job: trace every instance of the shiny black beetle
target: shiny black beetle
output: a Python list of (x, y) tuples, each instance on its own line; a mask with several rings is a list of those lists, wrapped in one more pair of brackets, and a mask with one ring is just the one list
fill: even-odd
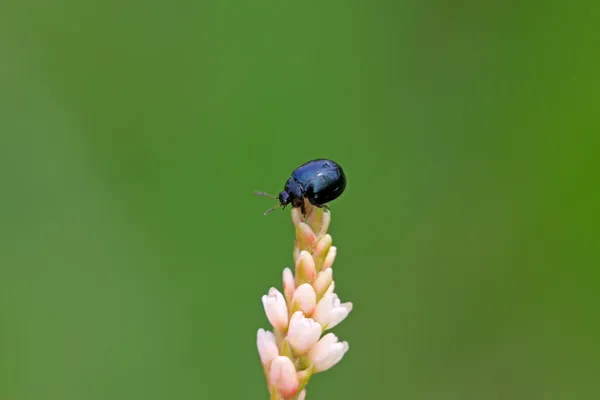
[(325, 204), (340, 196), (343, 192), (346, 186), (346, 179), (343, 171), (340, 165), (331, 160), (325, 159), (316, 159), (303, 164), (294, 170), (285, 185), (284, 190), (280, 192), (278, 197), (262, 192), (255, 192), (255, 195), (271, 197), (280, 201), (277, 205), (271, 208), (263, 214), (266, 215), (281, 205), (284, 209), (289, 203), (294, 207), (300, 207), (303, 214), (306, 215), (305, 202), (305, 198), (312, 206), (329, 208)]

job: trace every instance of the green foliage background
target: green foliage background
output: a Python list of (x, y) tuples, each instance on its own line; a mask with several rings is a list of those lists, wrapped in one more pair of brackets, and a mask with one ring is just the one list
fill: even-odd
[(288, 211), (261, 217), (272, 201), (250, 196), (254, 189), (278, 192), (295, 166), (315, 157), (328, 157), (340, 162), (349, 178), (346, 194), (332, 204), (332, 235), (340, 253), (334, 266), (338, 294), (356, 305), (352, 315), (334, 331), (352, 347), (340, 365), (310, 382), (309, 399), (590, 399), (599, 396), (598, 261), (598, 5), (578, 7), (575, 2), (374, 1), (250, 1), (180, 2), (7, 0), (0, 5), (0, 400), (188, 399), (265, 399), (267, 395), (255, 345), (256, 329), (268, 326), (259, 297), (271, 286), (279, 287), (282, 268), (290, 266), (293, 234)]

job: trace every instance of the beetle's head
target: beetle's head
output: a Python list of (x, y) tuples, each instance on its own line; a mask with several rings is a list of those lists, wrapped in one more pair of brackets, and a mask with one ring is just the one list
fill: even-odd
[(286, 191), (281, 191), (279, 194), (278, 199), (281, 206), (284, 206), (290, 203), (291, 199), (291, 198), (290, 194)]

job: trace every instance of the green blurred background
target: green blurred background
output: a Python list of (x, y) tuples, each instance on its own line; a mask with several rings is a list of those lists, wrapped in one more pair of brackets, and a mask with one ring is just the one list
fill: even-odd
[(335, 332), (350, 343), (350, 351), (338, 367), (315, 377), (309, 387), (309, 399), (600, 399), (598, 337), (598, 142), (598, 6), (577, 7), (567, 2), (382, 1), (246, 1), (184, 2), (7, 0), (0, 5), (0, 400), (189, 399), (266, 399), (267, 394), (255, 345), (256, 329), (268, 326), (260, 299), (270, 286), (281, 287), (281, 269), (291, 265), (293, 231), (288, 211), (261, 216), (272, 201), (251, 196), (253, 189), (278, 192), (295, 166), (321, 156), (339, 161), (349, 178), (346, 193), (332, 204), (332, 234), (339, 251), (334, 269), (340, 298), (356, 304), (353, 313)]

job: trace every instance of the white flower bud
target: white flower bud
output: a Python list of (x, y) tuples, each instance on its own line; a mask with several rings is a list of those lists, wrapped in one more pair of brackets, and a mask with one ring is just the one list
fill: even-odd
[(288, 342), (295, 354), (299, 356), (304, 355), (317, 343), (322, 332), (322, 328), (320, 324), (308, 318), (305, 318), (301, 311), (296, 311), (291, 318), (287, 338)]
[(263, 365), (267, 366), (273, 359), (279, 355), (278, 350), (276, 343), (275, 335), (271, 332), (263, 329), (259, 329), (257, 335), (257, 346), (260, 357)]
[(272, 326), (280, 331), (285, 332), (287, 328), (288, 320), (288, 312), (285, 300), (282, 294), (276, 288), (270, 288), (268, 295), (264, 295), (262, 298), (263, 305), (268, 319)]
[(306, 315), (311, 315), (316, 307), (316, 295), (315, 291), (311, 285), (307, 283), (305, 283), (296, 288), (294, 293), (292, 303), (292, 311), (296, 310), (300, 310)]
[(333, 333), (329, 333), (322, 338), (311, 350), (308, 354), (308, 356), (314, 368), (315, 373), (324, 371), (330, 368), (340, 361), (349, 348), (348, 342), (339, 342), (337, 337)]
[(331, 329), (343, 321), (352, 309), (352, 303), (349, 302), (341, 304), (337, 295), (333, 293), (328, 292), (318, 303), (312, 317), (324, 327), (324, 329)]

